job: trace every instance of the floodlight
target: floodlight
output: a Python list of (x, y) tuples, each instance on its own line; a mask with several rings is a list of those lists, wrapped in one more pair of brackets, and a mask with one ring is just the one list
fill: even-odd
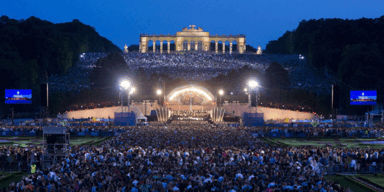
[(219, 90), (219, 94), (222, 95), (224, 94), (224, 91), (223, 90)]
[(259, 85), (258, 84), (255, 80), (252, 80), (248, 82), (249, 87), (254, 88), (255, 88)]
[(162, 93), (161, 89), (158, 89), (156, 93), (158, 94), (156, 95), (161, 95)]
[(124, 81), (121, 81), (120, 86), (125, 89), (128, 89), (130, 86), (130, 82), (126, 80), (122, 80)]
[(135, 86), (134, 88), (133, 86), (130, 90), (130, 94), (134, 93), (136, 90)]

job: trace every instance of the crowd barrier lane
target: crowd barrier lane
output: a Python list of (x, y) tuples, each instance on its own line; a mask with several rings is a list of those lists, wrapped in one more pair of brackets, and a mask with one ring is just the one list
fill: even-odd
[(13, 157), (8, 157), (5, 159), (0, 161), (0, 172), (7, 172), (20, 171), (27, 172), (31, 171), (31, 162), (29, 161), (19, 161), (15, 158), (17, 157), (11, 156)]
[(115, 134), (112, 132), (102, 132), (101, 131), (100, 136), (112, 136)]
[(384, 164), (367, 164), (363, 165), (359, 163), (355, 164), (345, 164), (325, 165), (320, 165), (319, 168), (324, 174), (329, 175), (341, 174), (345, 175), (350, 174), (356, 175), (354, 174), (371, 174), (384, 173)]
[(83, 137), (87, 136), (86, 135), (86, 133), (84, 132), (77, 132), (76, 136)]
[(70, 126), (89, 126), (87, 127), (92, 126), (108, 126), (108, 123), (68, 123), (65, 125)]
[(0, 136), (36, 136), (36, 132), (26, 131), (22, 132), (24, 131), (2, 131), (4, 132), (0, 132)]
[(384, 134), (378, 133), (367, 133), (369, 134), (362, 133), (358, 133), (338, 132), (304, 132), (296, 133), (292, 132), (276, 131), (271, 131), (266, 133), (258, 132), (251, 132), (251, 134), (257, 133), (255, 134), (259, 135), (264, 134), (268, 137), (276, 138), (285, 137), (297, 138), (314, 137), (328, 137), (332, 138), (336, 137), (343, 138), (381, 138)]
[(9, 131), (3, 131), (5, 132), (1, 132), (1, 136), (11, 136)]
[(27, 132), (26, 131), (25, 136), (36, 136), (36, 132)]

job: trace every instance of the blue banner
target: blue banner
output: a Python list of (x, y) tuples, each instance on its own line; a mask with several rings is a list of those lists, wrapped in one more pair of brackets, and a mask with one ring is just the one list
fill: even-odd
[(1, 136), (10, 136), (10, 132), (8, 131), (4, 131), (6, 132), (1, 132)]
[(113, 132), (102, 132), (101, 131), (100, 136), (113, 136), (114, 135)]
[(36, 133), (34, 132), (26, 132), (25, 135), (28, 136), (36, 136)]
[(11, 135), (14, 136), (22, 136), (23, 134), (23, 132), (11, 132)]

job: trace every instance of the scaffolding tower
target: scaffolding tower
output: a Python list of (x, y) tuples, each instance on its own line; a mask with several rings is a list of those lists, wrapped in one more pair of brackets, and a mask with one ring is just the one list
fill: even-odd
[(48, 167), (49, 167), (54, 164), (59, 163), (63, 159), (65, 159), (69, 157), (70, 138), (70, 134), (66, 131), (66, 127), (44, 127), (43, 130), (43, 164), (43, 168)]

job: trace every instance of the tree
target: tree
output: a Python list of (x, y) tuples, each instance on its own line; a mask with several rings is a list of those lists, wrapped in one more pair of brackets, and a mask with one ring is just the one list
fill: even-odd
[(291, 83), (290, 82), (289, 78), (288, 71), (284, 69), (282, 65), (281, 65), (276, 62), (271, 62), (271, 63), (267, 69), (266, 69), (265, 73), (267, 81), (266, 84), (269, 86), (267, 87), (276, 88), (288, 88)]
[[(384, 77), (380, 74), (384, 69), (384, 65), (383, 56), (379, 50), (377, 45), (375, 44), (369, 46), (367, 45), (360, 44), (356, 45), (347, 46), (343, 54), (343, 59), (339, 66), (339, 71), (338, 75), (340, 80), (349, 86), (342, 86), (341, 95), (349, 95), (349, 91), (352, 89), (373, 89), (380, 88), (384, 87)], [(360, 107), (350, 107), (348, 101), (349, 103), (349, 97), (343, 96), (345, 97), (341, 97), (341, 101), (344, 105), (344, 112), (355, 114), (365, 110)], [(379, 94), (383, 92), (383, 89), (377, 90)]]
[[(66, 23), (54, 24), (48, 21), (42, 20), (33, 16), (25, 20), (19, 20), (11, 19), (6, 16), (0, 16), (0, 90), (21, 88), (28, 89), (32, 89), (33, 95), (33, 103), (27, 107), (19, 107), (24, 112), (35, 110), (35, 113), (39, 108), (39, 100), (40, 84), (43, 78), (39, 79), (47, 74), (49, 76), (53, 74), (65, 74), (68, 69), (79, 59), (80, 52), (120, 52), (120, 49), (105, 38), (100, 36), (92, 27), (84, 24), (77, 20)], [(8, 109), (4, 104), (4, 102), (0, 102), (0, 115), (3, 112), (8, 113)], [(57, 102), (66, 101), (66, 95), (59, 95)], [(55, 110), (63, 106), (58, 103)]]

